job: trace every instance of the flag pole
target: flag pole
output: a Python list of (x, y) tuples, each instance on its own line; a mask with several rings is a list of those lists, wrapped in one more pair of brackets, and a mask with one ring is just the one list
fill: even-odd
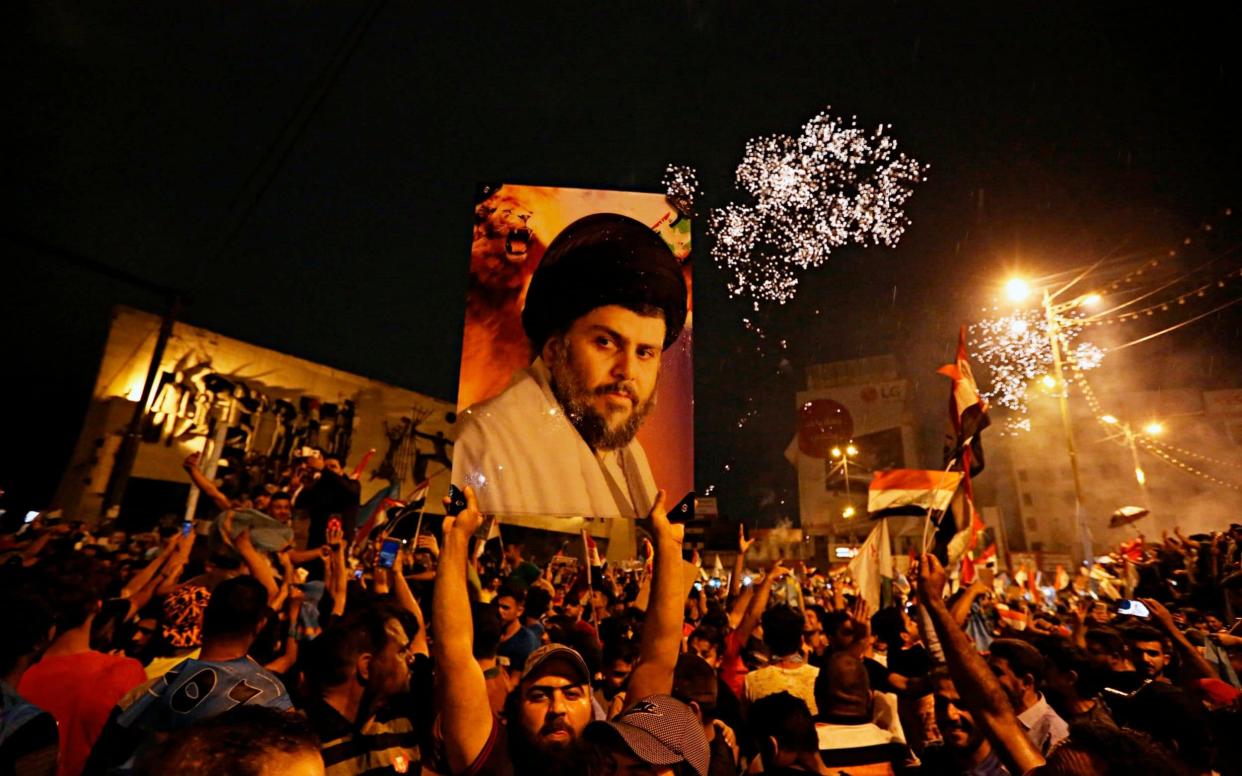
[[(924, 524), (921, 545), (922, 550), (920, 554), (926, 554), (928, 550), (927, 537), (928, 539), (928, 529), (933, 520), (933, 515), (938, 512), (941, 514), (935, 518), (937, 527), (939, 527), (939, 521), (946, 510), (937, 509), (933, 506), (928, 511)], [(958, 462), (961, 456), (961, 451), (967, 448), (973, 439), (973, 435), (963, 443), (954, 456), (950, 460), (943, 472), (940, 479), (940, 486), (943, 486), (947, 474), (951, 472), (953, 468)]]

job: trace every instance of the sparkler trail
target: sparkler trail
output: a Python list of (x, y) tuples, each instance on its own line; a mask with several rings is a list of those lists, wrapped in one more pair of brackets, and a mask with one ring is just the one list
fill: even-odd
[(731, 295), (754, 299), (756, 310), (761, 302), (786, 303), (795, 297), (801, 273), (825, 264), (833, 249), (850, 244), (896, 246), (909, 223), (902, 207), (913, 193), (914, 184), (924, 181), (927, 166), (897, 151), (897, 141), (886, 133), (892, 126), (881, 125), (871, 132), (858, 127), (854, 117), (847, 121), (833, 117), (827, 109), (804, 125), (799, 136), (777, 135), (750, 140), (736, 172), (737, 185), (754, 199), (753, 204), (731, 203), (712, 211), (707, 222), (714, 241), (710, 254), (718, 265), (733, 275), (728, 285)]

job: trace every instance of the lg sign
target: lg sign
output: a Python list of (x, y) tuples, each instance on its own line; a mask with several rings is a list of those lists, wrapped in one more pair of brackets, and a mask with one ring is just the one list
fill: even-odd
[(903, 393), (904, 383), (900, 382), (884, 383), (878, 386), (874, 385), (868, 385), (863, 387), (860, 392), (860, 397), (862, 401), (870, 403), (880, 399), (890, 400), (903, 398)]

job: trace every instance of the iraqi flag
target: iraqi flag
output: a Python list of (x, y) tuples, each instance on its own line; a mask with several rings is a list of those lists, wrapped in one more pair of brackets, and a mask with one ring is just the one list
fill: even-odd
[(950, 565), (961, 561), (960, 580), (963, 585), (970, 585), (976, 577), (976, 564), (983, 563), (995, 556), (996, 549), (994, 537), (977, 510), (970, 491), (968, 478), (963, 477), (964, 486), (955, 494), (949, 513), (951, 519), (942, 521), (937, 532), (937, 541), (946, 545), (945, 562)]
[(394, 507), (406, 507), (406, 502), (399, 499), (400, 491), (399, 484), (393, 484), (380, 490), (360, 507), (357, 520), (358, 528), (355, 533), (354, 544), (363, 541), (369, 536), (373, 529), (382, 524), (387, 518), (387, 511)]
[(876, 471), (869, 486), (868, 497), (868, 511), (873, 519), (896, 516), (925, 516), (932, 511), (943, 513), (949, 509), (964, 477), (963, 472), (903, 469)]
[(952, 381), (949, 405), (949, 414), (951, 430), (950, 443), (946, 445), (946, 464), (953, 459), (959, 462), (956, 467), (968, 473), (967, 479), (980, 473), (984, 466), (984, 458), (980, 434), (991, 423), (987, 412), (988, 404), (980, 395), (968, 359), (966, 344), (966, 326), (961, 326), (955, 362), (939, 369), (938, 373), (949, 377)]
[(582, 531), (582, 535), (584, 546), (584, 553), (587, 563), (590, 568), (601, 568), (604, 564), (596, 543), (588, 530), (584, 528)]
[(971, 551), (978, 543), (978, 537), (985, 527), (974, 506), (971, 477), (979, 474), (984, 468), (984, 457), (981, 438), (982, 431), (990, 424), (987, 402), (981, 397), (969, 363), (966, 342), (966, 326), (961, 326), (955, 362), (937, 371), (952, 380), (949, 404), (950, 433), (945, 455), (947, 468), (957, 469), (964, 474), (962, 494), (953, 512), (954, 522), (942, 521), (943, 535), (952, 530), (953, 534), (948, 543), (947, 559), (951, 563), (959, 559), (963, 560), (962, 579), (967, 584), (975, 578)]
[(891, 589), (894, 576), (889, 533), (887, 520), (879, 520), (855, 557), (848, 566), (849, 573), (854, 582), (859, 595), (865, 599), (872, 612), (877, 612), (885, 606), (891, 603)]
[(425, 507), (425, 501), (429, 492), (430, 479), (426, 479), (415, 485), (412, 492), (405, 500), (407, 507), (411, 509), (421, 509)]

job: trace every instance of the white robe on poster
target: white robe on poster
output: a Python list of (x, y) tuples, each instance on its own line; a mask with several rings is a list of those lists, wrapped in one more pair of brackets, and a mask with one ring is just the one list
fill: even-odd
[(493, 398), (480, 402), (459, 414), (453, 456), (453, 483), (474, 488), (482, 512), (502, 516), (505, 522), (543, 528), (555, 526), (549, 518), (604, 517), (625, 519), (625, 531), (610, 521), (608, 558), (634, 557), (636, 550), (632, 519), (648, 514), (657, 490), (645, 453), (637, 439), (622, 449), (605, 454), (603, 464), (569, 421), (549, 384), (549, 371), (541, 359), (518, 373), (509, 387)]

